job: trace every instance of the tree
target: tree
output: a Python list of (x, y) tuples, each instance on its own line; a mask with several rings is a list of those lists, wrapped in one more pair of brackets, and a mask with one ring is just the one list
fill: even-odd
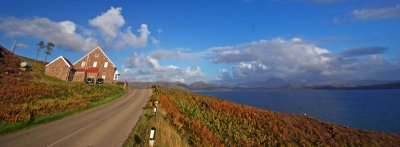
[(39, 54), (41, 50), (42, 49), (46, 47), (43, 41), (40, 41), (37, 45), (37, 54), (35, 60), (36, 63), (37, 61), (37, 59)]
[(51, 53), (54, 46), (55, 48), (55, 44), (51, 42), (48, 42), (46, 46), (45, 56), (45, 60), (44, 60), (46, 64), (47, 57), (50, 55), (51, 55)]

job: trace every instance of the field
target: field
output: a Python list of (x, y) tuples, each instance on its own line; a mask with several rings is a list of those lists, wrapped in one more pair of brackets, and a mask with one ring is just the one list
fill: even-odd
[(280, 113), (237, 104), (209, 96), (198, 95), (190, 92), (176, 89), (158, 88), (154, 93), (155, 98), (159, 101), (161, 106), (165, 111), (166, 120), (190, 145), (199, 146), (276, 146), (284, 145), (287, 146), (400, 146), (400, 135), (360, 130), (323, 122), (308, 116)]
[[(121, 96), (126, 92), (121, 86), (111, 84), (97, 85), (89, 85), (84, 83), (63, 81), (55, 78), (44, 75), (44, 62), (36, 62), (30, 59), (13, 55), (5, 50), (2, 50), (0, 58), (0, 129), (0, 134), (3, 134), (23, 128), (58, 119), (71, 114), (105, 103)], [(18, 68), (20, 61), (27, 61), (33, 63), (33, 71), (23, 71)]]

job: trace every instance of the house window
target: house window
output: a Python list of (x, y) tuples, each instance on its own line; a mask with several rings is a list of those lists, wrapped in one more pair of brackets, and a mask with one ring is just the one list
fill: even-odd
[(82, 61), (81, 67), (85, 67), (86, 65), (86, 61)]
[(98, 58), (99, 56), (99, 54), (95, 54), (95, 57)]
[(93, 67), (97, 67), (97, 63), (96, 60), (93, 64)]
[(104, 67), (105, 68), (109, 67), (108, 66), (108, 62), (105, 62)]
[(102, 72), (102, 79), (105, 79), (106, 77), (106, 72)]

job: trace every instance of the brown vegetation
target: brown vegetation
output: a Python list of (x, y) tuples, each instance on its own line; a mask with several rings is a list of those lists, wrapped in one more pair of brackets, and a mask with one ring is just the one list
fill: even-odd
[(167, 110), (170, 123), (184, 136), (188, 138), (189, 143), (193, 145), (216, 146), (226, 145), (229, 146), (235, 145), (246, 146), (258, 146), (262, 145), (271, 146), (285, 145), (296, 146), (400, 146), (400, 135), (360, 130), (323, 122), (308, 116), (281, 113), (258, 109), (251, 107), (237, 104), (209, 96), (204, 96), (176, 89), (157, 88), (155, 96), (159, 99), (161, 106)]
[(156, 129), (154, 147), (185, 147), (189, 146), (186, 140), (186, 138), (182, 138), (180, 134), (176, 130), (169, 122), (167, 117), (167, 112), (164, 108), (160, 107), (157, 108), (157, 113), (154, 117), (153, 112), (153, 108), (156, 107), (155, 102), (158, 99), (153, 95), (147, 104), (143, 113), (133, 129), (129, 137), (125, 142), (124, 147), (141, 146), (149, 146), (149, 139), (150, 129), (154, 127)]
[(115, 94), (120, 94), (124, 91), (121, 86), (109, 85), (89, 85), (82, 83), (76, 83), (63, 81), (50, 77), (44, 75), (44, 62), (38, 62), (33, 64), (33, 71), (27, 71), (21, 70), (19, 66), (21, 61), (28, 61), (33, 63), (33, 60), (17, 56), (0, 45), (0, 123), (3, 124), (14, 123), (25, 120), (33, 120), (39, 116), (43, 116), (66, 111), (72, 111), (86, 107), (93, 103)]

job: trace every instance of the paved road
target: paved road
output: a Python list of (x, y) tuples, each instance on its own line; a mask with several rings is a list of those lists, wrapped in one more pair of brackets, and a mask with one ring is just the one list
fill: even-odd
[(141, 90), (132, 90), (126, 95), (112, 102), (84, 112), (53, 122), (36, 127), (24, 130), (4, 136), (0, 136), (0, 147), (17, 146), (27, 146), (32, 147), (41, 146), (69, 146), (80, 147), (95, 146), (116, 147), (120, 147), (127, 138), (142, 112), (146, 102), (151, 94), (151, 89), (143, 89)]

